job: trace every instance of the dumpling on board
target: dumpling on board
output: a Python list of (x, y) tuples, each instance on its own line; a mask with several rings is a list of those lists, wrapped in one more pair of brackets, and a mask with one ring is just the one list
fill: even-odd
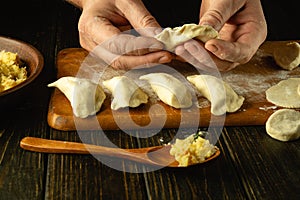
[(192, 96), (186, 85), (179, 80), (173, 76), (166, 73), (152, 73), (141, 76), (140, 79), (148, 81), (151, 86), (151, 87), (161, 101), (173, 107), (178, 108), (187, 108), (192, 106)]
[(88, 79), (73, 77), (69, 76), (67, 77), (63, 77), (59, 79), (52, 83), (48, 84), (48, 87), (55, 87), (59, 89), (67, 98), (70, 102), (73, 110), (73, 112), (76, 117), (85, 118), (96, 113), (100, 110), (103, 103), (106, 97), (105, 93), (100, 85), (95, 83)]
[(234, 112), (238, 110), (242, 105), (244, 101), (244, 97), (237, 95), (235, 91), (232, 89), (230, 85), (214, 76), (208, 75), (193, 75), (187, 77), (188, 81), (189, 81), (198, 89), (201, 94), (211, 102), (211, 113), (215, 115), (222, 115), (226, 113), (227, 112)]
[(117, 76), (105, 81), (103, 81), (103, 85), (112, 93), (113, 99), (111, 105), (111, 109), (115, 110), (126, 107), (137, 107), (142, 104), (148, 102), (148, 95), (140, 89), (138, 85), (131, 79), (125, 76)]

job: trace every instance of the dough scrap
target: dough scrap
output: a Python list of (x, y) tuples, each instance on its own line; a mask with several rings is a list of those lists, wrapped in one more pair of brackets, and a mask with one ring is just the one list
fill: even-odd
[(103, 81), (103, 85), (112, 93), (113, 99), (111, 103), (111, 109), (114, 110), (127, 107), (137, 107), (142, 104), (148, 102), (148, 95), (140, 89), (138, 85), (131, 79), (125, 76), (116, 76), (109, 80)]
[(82, 78), (73, 77), (67, 76), (69, 77), (63, 77), (59, 79), (52, 83), (48, 84), (48, 87), (55, 87), (59, 89), (67, 98), (71, 104), (73, 112), (76, 117), (85, 118), (89, 116), (89, 115), (93, 115), (100, 110), (103, 103), (106, 97), (105, 93), (100, 85), (95, 83), (90, 80)]
[(275, 49), (273, 53), (273, 56), (276, 63), (282, 68), (288, 70), (292, 70), (299, 66), (300, 62), (300, 47), (299, 43), (295, 42), (290, 42), (285, 45), (285, 46), (278, 48)]
[(155, 36), (156, 39), (165, 44), (166, 49), (170, 51), (174, 51), (175, 47), (193, 38), (201, 41), (205, 43), (207, 41), (218, 37), (218, 33), (215, 29), (208, 25), (187, 24), (184, 25), (180, 27), (170, 28), (171, 27), (166, 28), (160, 33)]
[(300, 95), (300, 83), (298, 86), (298, 95)]
[(148, 81), (151, 86), (153, 90), (157, 95), (161, 101), (175, 108), (187, 108), (192, 106), (192, 96), (190, 92), (186, 86), (179, 80), (173, 76), (165, 73), (152, 73), (141, 76), (140, 79)]
[(300, 138), (300, 112), (290, 109), (280, 109), (273, 113), (268, 119), (266, 123), (266, 130), (269, 135), (273, 138), (282, 141), (291, 141)]
[(266, 90), (266, 99), (270, 102), (278, 106), (284, 107), (287, 108), (300, 108), (300, 96), (297, 91), (300, 83), (300, 78), (288, 78), (290, 79), (283, 80)]
[(209, 75), (193, 75), (187, 77), (188, 81), (189, 81), (198, 89), (201, 94), (211, 102), (211, 113), (215, 115), (222, 115), (226, 113), (227, 112), (234, 112), (238, 110), (242, 105), (244, 101), (244, 97), (242, 96), (237, 95), (235, 91), (232, 89), (230, 85), (223, 81), (213, 76)]

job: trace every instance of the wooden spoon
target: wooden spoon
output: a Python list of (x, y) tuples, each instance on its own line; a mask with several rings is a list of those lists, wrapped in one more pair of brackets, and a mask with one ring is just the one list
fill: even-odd
[[(37, 152), (48, 153), (56, 153), (79, 154), (97, 154), (114, 157), (122, 158), (142, 163), (161, 166), (176, 167), (181, 167), (174, 157), (169, 153), (171, 145), (160, 146), (156, 146), (144, 148), (132, 149), (127, 149), (113, 148), (82, 143), (53, 140), (31, 137), (26, 137), (21, 140), (20, 145), (23, 149)], [(220, 154), (220, 150), (216, 148), (216, 153), (212, 156), (201, 163), (209, 161), (219, 156)]]

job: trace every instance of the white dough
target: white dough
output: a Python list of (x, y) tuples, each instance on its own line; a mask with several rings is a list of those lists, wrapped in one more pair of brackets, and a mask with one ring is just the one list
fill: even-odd
[(295, 140), (299, 138), (300, 138), (300, 112), (290, 109), (280, 109), (273, 113), (268, 119), (266, 123), (266, 130), (269, 135), (273, 138), (282, 141), (288, 141)]
[(204, 42), (208, 41), (210, 39), (216, 38), (218, 37), (218, 33), (215, 29), (210, 26), (206, 25), (188, 24), (184, 25), (180, 27), (170, 28), (165, 28), (162, 32), (155, 36), (155, 38), (165, 44), (166, 49), (170, 51), (174, 51), (175, 47), (193, 38), (201, 41)]
[(296, 68), (300, 63), (300, 47), (299, 43), (295, 42), (290, 42), (285, 45), (279, 48), (276, 48), (273, 53), (274, 59), (277, 64), (282, 68), (288, 70), (292, 70)]
[(125, 76), (117, 76), (109, 80), (103, 81), (103, 85), (112, 93), (113, 99), (111, 105), (111, 109), (116, 110), (121, 108), (130, 107), (137, 107), (142, 104), (148, 102), (148, 95), (140, 89), (138, 85), (131, 79)]
[(234, 112), (238, 110), (242, 105), (244, 101), (244, 97), (237, 95), (234, 90), (230, 87), (230, 85), (220, 79), (210, 75), (193, 75), (187, 77), (188, 81), (189, 81), (198, 89), (201, 94), (211, 102), (211, 113), (215, 115), (222, 115), (226, 113), (227, 112)]
[(144, 75), (140, 77), (141, 80), (145, 80), (149, 82), (154, 92), (156, 93), (160, 100), (169, 105), (176, 108), (187, 108), (192, 106), (192, 96), (190, 92), (186, 86), (179, 80), (173, 76), (165, 73), (149, 73), (151, 74)]
[(287, 108), (300, 108), (300, 96), (297, 91), (300, 83), (300, 78), (288, 78), (290, 79), (283, 80), (266, 90), (266, 99), (270, 102), (278, 106), (284, 107)]
[(73, 112), (76, 117), (85, 118), (89, 116), (94, 114), (99, 111), (106, 97), (106, 96), (101, 86), (87, 79), (80, 78), (74, 77), (63, 77), (48, 85), (48, 87), (57, 87), (67, 98), (70, 102), (73, 110)]

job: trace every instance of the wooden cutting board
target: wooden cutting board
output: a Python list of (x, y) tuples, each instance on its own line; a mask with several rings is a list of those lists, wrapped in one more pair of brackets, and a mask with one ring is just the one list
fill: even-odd
[[(264, 125), (270, 115), (279, 108), (266, 101), (265, 94), (266, 89), (277, 83), (281, 80), (293, 77), (299, 77), (300, 73), (300, 68), (290, 71), (283, 70), (277, 66), (272, 56), (273, 49), (280, 47), (290, 41), (267, 41), (261, 47), (253, 58), (247, 64), (241, 65), (231, 71), (222, 73), (223, 80), (230, 84), (237, 93), (245, 97), (244, 103), (240, 110), (234, 113), (228, 113), (224, 116), (217, 117), (210, 114), (210, 103), (202, 97), (199, 97), (199, 105), (188, 109), (175, 109), (159, 101), (150, 101), (146, 104), (135, 108), (112, 111), (110, 108), (111, 98), (108, 94), (101, 109), (96, 115), (83, 119), (73, 116), (71, 105), (65, 96), (58, 89), (54, 89), (49, 105), (48, 118), (48, 124), (52, 127), (59, 130), (103, 130), (159, 128), (172, 128), (197, 126), (206, 127), (213, 125), (237, 126), (258, 125)], [(88, 52), (80, 48), (68, 48), (59, 52), (57, 59), (57, 78), (68, 76), (76, 76), (77, 72), (88, 54)], [(195, 69), (187, 64), (178, 62), (174, 62), (169, 65), (177, 70), (185, 76), (195, 74)]]

